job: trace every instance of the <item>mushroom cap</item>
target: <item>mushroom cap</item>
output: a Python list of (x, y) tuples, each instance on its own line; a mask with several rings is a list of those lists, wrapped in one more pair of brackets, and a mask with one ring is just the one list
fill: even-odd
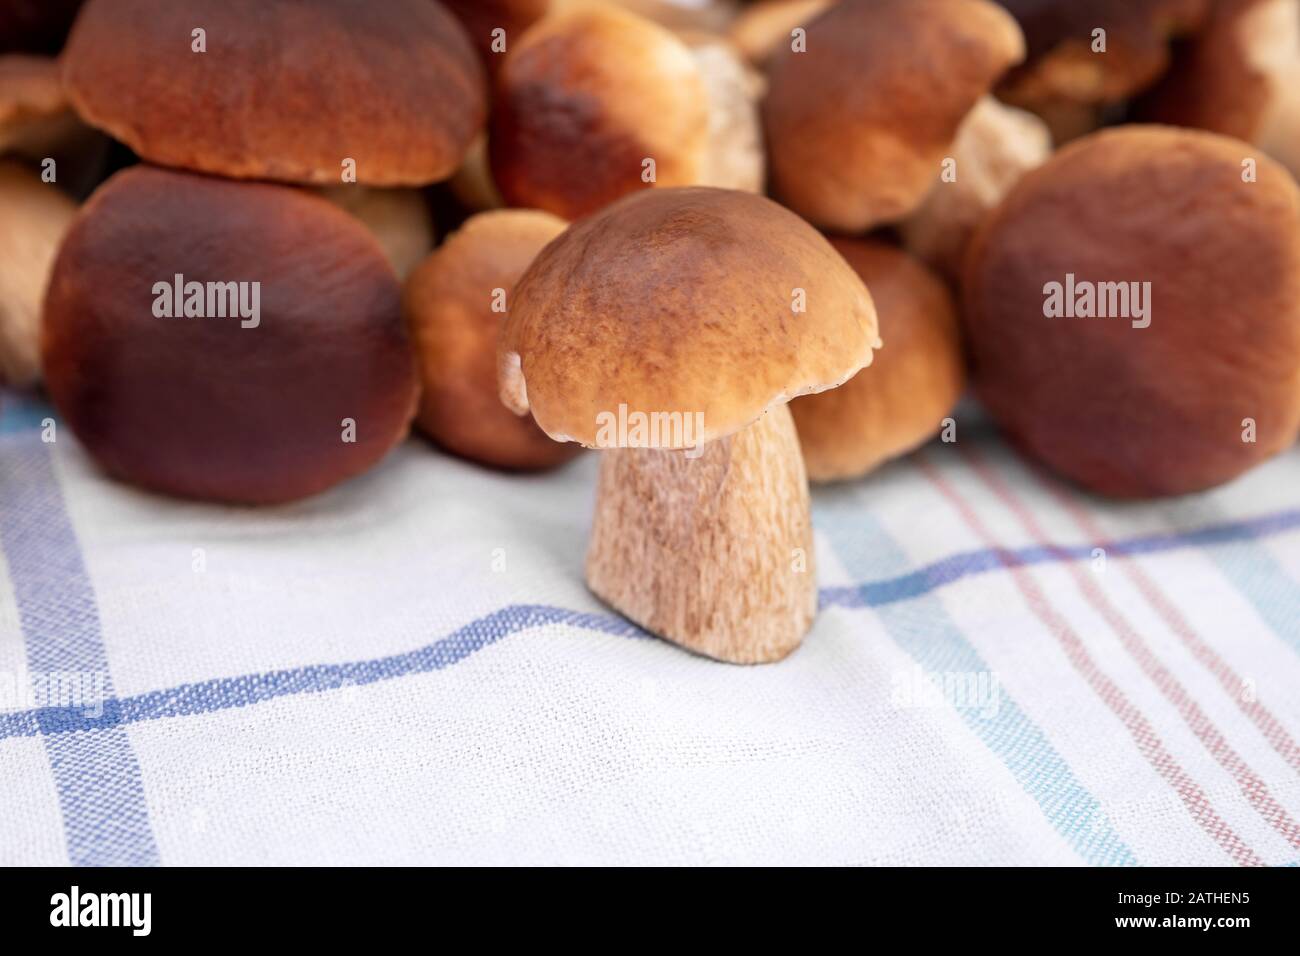
[[(65, 421), (104, 470), (123, 480), (168, 494), (241, 503), (283, 502), (320, 491), (369, 468), (404, 435), (415, 408), (417, 376), (400, 314), (400, 287), (379, 246), (358, 221), (317, 195), (276, 185), (240, 183), (137, 165), (115, 175), (91, 197), (69, 231), (56, 260), (45, 303), (42, 353), (48, 391)], [(241, 317), (159, 317), (155, 283), (172, 284), (177, 273), (188, 283), (260, 282), (260, 325), (244, 327)], [(344, 441), (345, 418), (355, 422), (355, 441)]]
[(1300, 5), (1293, 0), (1219, 0), (1205, 29), (1179, 53), (1171, 70), (1141, 105), (1141, 116), (1152, 121), (1196, 127), (1232, 136), (1260, 145), (1300, 177)]
[(501, 468), (534, 469), (549, 467), (573, 458), (579, 447), (549, 439), (531, 418), (517, 416), (501, 403), (497, 388), (497, 350), (505, 315), (493, 310), (496, 289), (502, 290), (507, 308), (517, 282), (539, 251), (566, 228), (565, 221), (542, 211), (512, 209), (486, 212), (471, 217), (413, 272), (404, 290), (403, 307), (417, 355), (423, 387), (416, 425), (439, 444), (458, 455)]
[[(997, 0), (1013, 14), (1023, 29), (1027, 47), (1026, 63), (1009, 73), (998, 93), (1012, 103), (1033, 108), (1055, 101), (1083, 104), (1116, 102), (1135, 94), (1155, 81), (1170, 64), (1169, 40), (1201, 27), (1212, 0)], [(1106, 30), (1105, 55), (1092, 52), (1093, 30)]]
[(821, 227), (859, 232), (879, 223), (898, 220), (921, 204), (964, 117), (1007, 68), (1023, 57), (1023, 41), (1016, 23), (1005, 10), (984, 0), (842, 0), (807, 25), (805, 53), (783, 49), (770, 60), (768, 92), (762, 106), (774, 193), (793, 209)]
[(507, 204), (547, 210), (572, 221), (628, 193), (649, 188), (643, 177), (644, 160), (655, 160), (655, 185), (668, 186), (696, 183), (704, 165), (709, 133), (709, 115), (705, 83), (691, 51), (666, 29), (612, 6), (550, 16), (532, 27), (511, 49), (497, 77), (489, 145), (492, 174)]
[(933, 436), (961, 397), (967, 379), (955, 302), (943, 279), (901, 249), (874, 240), (832, 239), (832, 245), (867, 284), (878, 312), (881, 337), (886, 344), (874, 363), (836, 389), (796, 399), (790, 403), (810, 480), (831, 481), (861, 476), (888, 460), (910, 452)]
[(777, 50), (790, 43), (792, 31), (797, 27), (803, 27), (833, 4), (836, 0), (757, 0), (745, 6), (728, 28), (728, 38), (743, 57), (753, 64), (762, 64)]
[(46, 285), (59, 243), (76, 213), (76, 204), (55, 185), (44, 183), (37, 175), (17, 163), (0, 162), (0, 383), (18, 387), (30, 387), (40, 378), (39, 347), (41, 306)]
[[(1257, 182), (1243, 182), (1242, 160), (1254, 151), (1241, 141), (1202, 132), (1155, 126), (1125, 126), (1079, 139), (1022, 179), (974, 238), (965, 269), (963, 316), (978, 395), (1015, 442), (1029, 454), (1089, 489), (1118, 497), (1188, 493), (1226, 481), (1294, 441), (1300, 425), (1300, 190), (1284, 167), (1260, 155)], [(1047, 317), (1048, 282), (1065, 285), (1070, 274), (1078, 284), (1149, 282), (1148, 328), (1133, 327), (1136, 318)], [(1247, 418), (1257, 423), (1257, 442), (1242, 441)]]
[(493, 49), (495, 41), (494, 30), (505, 30), (506, 51), (534, 23), (548, 13), (552, 0), (441, 0), (442, 4), (462, 23), (470, 40), (479, 53), (489, 73), (495, 73), (504, 57)]
[[(357, 182), (374, 185), (421, 185), (451, 176), (485, 119), (486, 99), (482, 66), (458, 22), (434, 0), (311, 0), (191, 0), (88, 0), (63, 54), (64, 77), (71, 99), (81, 116), (153, 162), (231, 177), (319, 184), (341, 183), (344, 159), (355, 160)], [(206, 31), (207, 53), (191, 51), (191, 31), (200, 26)]]
[(522, 389), (504, 381), (503, 398), (519, 412), (529, 406), (540, 427), (553, 438), (594, 446), (640, 446), (635, 434), (614, 441), (600, 426), (625, 405), (628, 414), (702, 416), (702, 429), (684, 442), (661, 440), (656, 447), (684, 447), (726, 436), (750, 424), (771, 407), (799, 395), (837, 386), (869, 363), (878, 340), (875, 310), (866, 287), (825, 238), (789, 211), (761, 196), (705, 186), (636, 193), (573, 225), (539, 254), (516, 288), (502, 343), (507, 369), (517, 361)]

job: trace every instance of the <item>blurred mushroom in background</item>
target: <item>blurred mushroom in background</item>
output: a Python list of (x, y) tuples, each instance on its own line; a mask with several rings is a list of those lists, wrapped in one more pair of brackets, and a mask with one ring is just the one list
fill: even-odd
[(942, 172), (924, 202), (897, 227), (906, 248), (954, 283), (959, 280), (968, 243), (985, 217), (1025, 173), (1045, 162), (1052, 152), (1051, 134), (1044, 122), (1033, 113), (1004, 105), (992, 97), (983, 97), (969, 113), (959, 129), (951, 150), (951, 168)]
[(883, 347), (871, 365), (837, 388), (794, 399), (790, 404), (809, 479), (817, 483), (861, 477), (887, 461), (912, 451), (937, 434), (965, 390), (966, 376), (956, 305), (943, 280), (906, 252), (876, 240), (832, 239), (832, 244), (867, 285), (876, 308)]
[[(125, 143), (146, 161), (239, 179), (266, 179), (324, 186), (347, 182), (383, 186), (419, 186), (445, 179), (455, 171), (486, 120), (484, 69), (458, 21), (433, 0), (386, 0), (382, 5), (320, 0), (308, 4), (243, 0), (88, 0), (72, 31), (62, 58), (66, 89), (81, 118)], [(203, 23), (205, 52), (194, 51), (191, 30)]]
[(57, 250), (77, 210), (76, 204), (55, 185), (42, 182), (36, 174), (13, 161), (0, 161), (0, 384), (22, 388), (34, 386), (40, 378), (40, 323), (43, 298)]
[(619, 7), (676, 32), (703, 31), (721, 33), (735, 16), (740, 6), (735, 0), (551, 0), (552, 9), (558, 13), (564, 13), (595, 8)]
[(578, 445), (553, 441), (529, 418), (516, 415), (500, 401), (497, 375), (499, 339), (516, 283), (538, 253), (567, 227), (564, 221), (548, 213), (532, 210), (498, 210), (473, 215), (413, 272), (404, 290), (403, 309), (415, 349), (423, 388), (416, 420), (417, 427), (444, 448), (466, 458), (503, 469), (530, 470), (552, 467), (577, 456), (582, 450)]
[(1152, 121), (1194, 127), (1233, 136), (1260, 147), (1300, 177), (1300, 3), (1295, 0), (1217, 0), (1206, 28), (1178, 52), (1172, 69), (1140, 106), (1141, 117)]
[(997, 0), (1015, 16), (1026, 37), (1027, 59), (998, 86), (997, 95), (1008, 103), (1035, 112), (1047, 122), (1058, 145), (1099, 128), (1109, 110), (1138, 94), (1156, 82), (1169, 66), (1171, 42), (1202, 29), (1212, 0)]
[(103, 176), (109, 147), (108, 139), (82, 122), (73, 110), (63, 88), (58, 61), (51, 57), (12, 53), (0, 55), (0, 155), (12, 155), (35, 167), (41, 167), (47, 181), (56, 182), (70, 195), (83, 198)]
[(984, 0), (842, 0), (808, 24), (805, 52), (784, 48), (771, 58), (762, 109), (773, 195), (816, 226), (850, 234), (900, 220), (919, 207), (931, 189), (964, 118), (1008, 68), (1024, 57), (1023, 39), (1014, 20), (1003, 8)]
[(526, 29), (545, 15), (556, 0), (441, 0), (442, 4), (462, 23), (469, 38), (480, 55), (489, 74), (494, 76), (511, 45), (522, 36)]
[(616, 7), (601, 6), (548, 17), (531, 28), (509, 54), (497, 78), (489, 143), (491, 169), (497, 186), (509, 205), (543, 209), (572, 221), (628, 193), (645, 188), (697, 184), (756, 189), (762, 180), (762, 148), (754, 129), (758, 119), (735, 57), (707, 43), (696, 51), (663, 27)]

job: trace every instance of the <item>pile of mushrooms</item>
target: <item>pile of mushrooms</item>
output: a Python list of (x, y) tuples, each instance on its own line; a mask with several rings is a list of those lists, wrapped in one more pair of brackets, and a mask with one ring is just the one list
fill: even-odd
[(37, 5), (0, 3), (0, 375), (10, 387), (43, 387), (82, 447), (112, 478), (169, 495), (245, 505), (269, 505), (319, 493), (372, 467), (415, 426), (429, 451), (509, 473), (560, 468), (588, 447), (600, 455), (585, 579), (594, 595), (645, 629), (704, 656), (737, 663), (773, 662), (795, 651), (814, 623), (818, 603), (809, 482), (860, 481), (941, 434), (949, 441), (968, 388), (1023, 454), (1090, 491), (1124, 498), (1188, 493), (1229, 481), (1297, 440), (1300, 422), (1300, 0), (385, 0), (88, 0)]

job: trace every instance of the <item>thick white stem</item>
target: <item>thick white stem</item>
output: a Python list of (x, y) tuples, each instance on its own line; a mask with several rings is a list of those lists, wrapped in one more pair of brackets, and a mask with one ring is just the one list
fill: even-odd
[(817, 597), (808, 488), (803, 461), (790, 412), (782, 404), (741, 432), (706, 445), (698, 458), (678, 450), (626, 449), (603, 451), (592, 535), (587, 560), (587, 582), (595, 594), (642, 627), (703, 655), (738, 664), (778, 661), (798, 646), (816, 614)]

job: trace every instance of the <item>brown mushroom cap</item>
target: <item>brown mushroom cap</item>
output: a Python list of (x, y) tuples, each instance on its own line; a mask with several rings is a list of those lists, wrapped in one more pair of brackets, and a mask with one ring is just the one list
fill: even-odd
[(924, 198), (964, 117), (1008, 67), (1023, 57), (1023, 42), (1014, 20), (1002, 8), (982, 0), (843, 0), (807, 25), (806, 52), (784, 49), (771, 59), (769, 91), (762, 105), (774, 193), (794, 210), (821, 227), (859, 232), (879, 223), (897, 220), (916, 208)]
[(423, 388), (416, 424), (440, 445), (463, 457), (506, 469), (539, 469), (561, 464), (581, 451), (576, 445), (551, 441), (530, 418), (517, 416), (500, 402), (497, 378), (497, 350), (505, 315), (492, 309), (499, 289), (503, 294), (502, 304), (508, 307), (515, 285), (541, 248), (565, 230), (566, 222), (547, 213), (529, 210), (501, 210), (473, 215), (412, 273), (404, 291), (403, 306), (420, 367)]
[[(1300, 427), (1300, 190), (1284, 168), (1259, 156), (1257, 182), (1244, 182), (1242, 162), (1253, 150), (1240, 141), (1201, 132), (1164, 127), (1127, 126), (1082, 138), (1022, 179), (975, 237), (966, 265), (964, 320), (978, 394), (1011, 437), (1027, 452), (1089, 489), (1114, 496), (1147, 496), (1192, 492), (1226, 481), (1291, 443)], [(1150, 282), (1149, 327), (1136, 328), (1129, 318), (1046, 317), (1049, 282), (1065, 285), (1070, 274), (1078, 284)], [(1248, 418), (1256, 423), (1257, 441), (1242, 441)]]
[[(1155, 81), (1169, 65), (1169, 40), (1199, 28), (1212, 0), (1000, 0), (996, 0), (1014, 15), (1024, 32), (1028, 53), (1025, 63), (1010, 73), (999, 89), (999, 95), (1013, 103), (1035, 109), (1056, 102), (1079, 104), (1110, 103), (1130, 97)], [(1093, 30), (1106, 30), (1106, 53), (1093, 53)]]
[[(320, 184), (341, 183), (344, 159), (356, 160), (356, 182), (375, 185), (421, 185), (451, 176), (484, 121), (486, 107), (482, 67), (459, 23), (434, 0), (286, 2), (282, 0), (89, 0), (74, 28), (63, 57), (65, 81), (75, 106), (86, 121), (108, 132), (152, 162), (233, 177)], [(191, 30), (205, 29), (207, 52), (191, 52)]]
[(0, 164), (0, 383), (21, 387), (31, 386), (40, 378), (39, 345), (41, 305), (46, 285), (59, 243), (76, 213), (76, 205), (55, 185), (42, 182), (38, 176), (16, 163), (4, 162)]
[(758, 0), (747, 5), (728, 27), (728, 37), (743, 57), (753, 64), (762, 64), (777, 50), (791, 42), (792, 31), (797, 27), (805, 27), (810, 21), (828, 8), (836, 0)]
[(643, 179), (644, 160), (654, 159), (657, 186), (696, 183), (704, 164), (709, 130), (707, 95), (703, 79), (690, 50), (671, 33), (649, 21), (616, 8), (594, 9), (549, 17), (532, 27), (511, 49), (497, 79), (489, 144), (492, 173), (508, 204), (543, 209), (572, 221), (628, 193), (650, 187)]
[[(245, 503), (281, 502), (318, 492), (369, 468), (406, 433), (416, 401), (416, 375), (400, 311), (400, 288), (377, 243), (360, 223), (319, 196), (275, 185), (239, 183), (136, 165), (114, 176), (92, 196), (68, 233), (54, 266), (45, 305), (42, 351), (47, 387), (58, 410), (93, 457), (112, 475), (147, 488), (181, 496)], [(156, 283), (172, 284), (177, 273), (188, 283), (260, 282), (260, 324), (246, 328), (241, 317), (159, 317)], [(345, 418), (355, 422), (355, 441), (345, 441)]]
[(877, 335), (875, 311), (867, 288), (824, 238), (792, 213), (765, 198), (737, 191), (697, 187), (647, 191), (630, 196), (573, 225), (539, 254), (516, 287), (503, 340), (503, 355), (517, 358), (527, 396), (503, 387), (503, 396), (519, 410), (524, 396), (539, 425), (553, 438), (600, 446), (600, 421), (626, 404), (629, 414), (703, 414), (702, 442), (725, 436), (750, 424), (770, 407), (800, 395), (837, 386), (870, 362)]
[(1153, 121), (1196, 127), (1233, 136), (1258, 145), (1300, 177), (1300, 5), (1294, 0), (1219, 0), (1205, 29), (1180, 52), (1171, 71), (1142, 104), (1141, 115)]
[(914, 450), (935, 434), (958, 401), (966, 384), (965, 366), (955, 305), (944, 281), (910, 255), (883, 242), (834, 238), (831, 243), (869, 287), (878, 313), (883, 348), (873, 364), (836, 389), (796, 399), (790, 403), (810, 480), (831, 481), (861, 476), (886, 461)]

